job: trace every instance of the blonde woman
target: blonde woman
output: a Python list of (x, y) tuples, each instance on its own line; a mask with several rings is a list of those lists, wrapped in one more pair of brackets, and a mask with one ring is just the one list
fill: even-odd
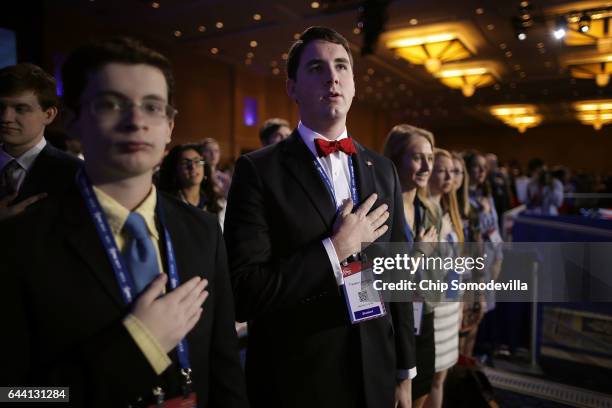
[[(435, 372), (430, 393), (425, 404), (427, 408), (442, 408), (444, 382), (449, 368), (455, 365), (458, 359), (459, 342), (458, 337), (458, 332), (461, 310), (461, 304), (456, 296), (447, 295), (443, 302), (438, 303), (433, 307), (434, 321), (435, 361)], [(450, 244), (438, 247), (443, 255), (454, 256), (454, 251), (450, 243), (462, 243), (464, 239), (463, 226), (455, 192), (455, 186), (453, 176), (454, 165), (452, 156), (448, 151), (438, 148), (434, 150), (434, 162), (431, 176), (429, 180), (429, 201), (440, 208), (442, 214), (439, 240)], [(446, 280), (456, 279), (460, 276), (451, 271)]]
[[(435, 206), (431, 205), (427, 197), (427, 188), (433, 164), (434, 135), (426, 130), (405, 124), (401, 124), (394, 127), (387, 136), (384, 148), (384, 155), (393, 161), (397, 169), (402, 189), (402, 195), (406, 237), (409, 242), (437, 242), (439, 229), (440, 215)], [(427, 303), (420, 305), (416, 301), (413, 305), (415, 312), (415, 327), (418, 333), (415, 337), (416, 347), (417, 375), (412, 381), (412, 388), (413, 408), (419, 408), (423, 406), (430, 390), (434, 371), (434, 359), (433, 312)]]

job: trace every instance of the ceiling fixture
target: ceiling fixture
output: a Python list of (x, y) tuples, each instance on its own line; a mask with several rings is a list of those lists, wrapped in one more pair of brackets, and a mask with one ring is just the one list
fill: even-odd
[(263, 17), (259, 14), (257, 13), (253, 15), (253, 20), (258, 21), (260, 21), (262, 18)]
[(517, 128), (520, 133), (524, 133), (529, 128), (534, 127), (540, 124), (542, 120), (542, 116), (538, 114), (535, 105), (498, 105), (490, 108), (489, 112), (494, 116), (509, 126)]
[(599, 52), (612, 52), (612, 5), (607, 7), (595, 8), (582, 10), (568, 11), (556, 17), (553, 35), (558, 39), (564, 38), (565, 45), (572, 46), (597, 45)]
[(596, 55), (592, 57), (583, 58), (565, 61), (572, 77), (582, 79), (594, 79), (596, 83), (599, 87), (606, 87), (610, 80), (610, 75), (612, 75), (612, 53), (605, 55)]
[(405, 38), (387, 42), (387, 47), (393, 50), (396, 54), (414, 64), (419, 65), (424, 65), (428, 72), (434, 73), (440, 70), (442, 63), (464, 59), (472, 56), (472, 54), (465, 44), (453, 34), (448, 33), (423, 37)]
[(578, 27), (579, 31), (583, 33), (587, 33), (590, 29), (591, 21), (591, 17), (586, 14), (583, 14), (580, 18), (578, 22)]
[(567, 21), (565, 17), (566, 16), (557, 16), (553, 33), (554, 38), (559, 40), (565, 37), (567, 33)]
[(468, 98), (474, 95), (476, 89), (487, 86), (493, 85), (499, 77), (495, 69), (490, 64), (472, 65), (463, 67), (457, 65), (453, 67), (448, 66), (434, 75), (445, 85), (454, 89), (461, 89), (463, 95)]
[(573, 104), (573, 107), (576, 112), (576, 118), (584, 124), (593, 126), (595, 130), (600, 130), (605, 125), (612, 124), (612, 100), (589, 100), (587, 101), (580, 101)]
[(223, 22), (219, 21), (215, 23), (215, 25), (217, 29), (222, 29), (224, 26)]

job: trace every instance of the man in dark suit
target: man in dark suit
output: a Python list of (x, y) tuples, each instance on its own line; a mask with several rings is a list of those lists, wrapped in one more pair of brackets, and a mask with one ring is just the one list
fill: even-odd
[(312, 27), (304, 32), (289, 51), (287, 91), (299, 106), (301, 122), (289, 138), (276, 144), (245, 155), (238, 160), (229, 196), (224, 232), (227, 245), (238, 320), (249, 321), (249, 340), (246, 365), (247, 389), (253, 407), (377, 407), (410, 406), (410, 380), (416, 373), (415, 367), (412, 307), (410, 303), (393, 303), (386, 305), (387, 315), (352, 325), (343, 290), (345, 286), (341, 262), (352, 259), (361, 249), (361, 243), (403, 241), (401, 191), (396, 171), (390, 161), (348, 138), (345, 122), (354, 94), (352, 59), (348, 44), (340, 34), (328, 28)]
[(59, 102), (56, 95), (56, 81), (42, 69), (32, 64), (22, 63), (0, 69), (0, 220), (18, 214), (30, 205), (49, 194), (62, 193), (73, 178), (82, 162), (47, 143), (44, 136), (45, 127), (52, 123), (57, 114)]
[(119, 39), (81, 47), (70, 56), (63, 67), (64, 93), (68, 114), (67, 129), (81, 140), (86, 160), (66, 194), (48, 198), (31, 210), (0, 224), (0, 248), (9, 249), (0, 259), (0, 267), (7, 292), (0, 302), (0, 320), (10, 329), (1, 337), (0, 382), (3, 386), (69, 386), (71, 407), (112, 407), (147, 406), (164, 401), (183, 407), (244, 407), (248, 406), (238, 355), (231, 288), (221, 233), (216, 218), (158, 193), (152, 184), (152, 173), (170, 139), (176, 111), (172, 106), (174, 81), (167, 58), (131, 39)]

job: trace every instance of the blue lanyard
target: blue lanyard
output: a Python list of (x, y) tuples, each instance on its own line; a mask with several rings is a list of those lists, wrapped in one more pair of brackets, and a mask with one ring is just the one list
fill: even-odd
[[(80, 192), (84, 199), (87, 207), (111, 264), (113, 270), (120, 287), (122, 296), (126, 304), (130, 304), (134, 301), (135, 290), (133, 280), (129, 273), (115, 241), (105, 215), (103, 212), (87, 176), (81, 168), (76, 175), (76, 179)], [(172, 291), (179, 286), (179, 280), (175, 257), (170, 235), (165, 226), (160, 207), (159, 196), (158, 198), (156, 212), (164, 233), (165, 242), (168, 265), (168, 272), (170, 287)], [(177, 348), (179, 363), (183, 372), (191, 372), (188, 354), (188, 347), (184, 338), (178, 343)]]
[[(318, 160), (316, 156), (314, 159), (314, 164), (318, 171), (331, 196), (334, 203), (336, 210), (339, 207), (335, 196), (335, 191), (332, 183), (322, 166)], [(350, 183), (350, 192), (352, 201), (355, 206), (359, 204), (358, 194), (355, 180), (353, 164), (351, 157), (347, 155), (349, 173)]]

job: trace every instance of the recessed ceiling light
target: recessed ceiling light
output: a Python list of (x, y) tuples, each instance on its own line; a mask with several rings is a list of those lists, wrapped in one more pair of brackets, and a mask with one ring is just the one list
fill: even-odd
[(155, 9), (161, 8), (160, 7), (160, 3), (155, 1), (151, 3), (151, 7)]
[(252, 41), (251, 40), (249, 44), (250, 46), (250, 47), (254, 48), (258, 46), (258, 45), (257, 41), (253, 40)]
[(512, 53), (511, 51), (507, 51), (505, 54), (505, 55), (507, 58), (511, 58), (513, 54)]
[(218, 54), (219, 50), (218, 48), (214, 47), (212, 48), (211, 48), (210, 52), (213, 54)]
[(248, 52), (247, 54), (247, 58), (251, 59), (254, 58), (254, 53), (252, 52)]
[(353, 34), (357, 35), (361, 33), (361, 29), (357, 27), (353, 29)]
[(476, 14), (480, 15), (484, 14), (484, 9), (482, 8), (478, 8), (475, 10)]
[(368, 75), (373, 75), (375, 71), (374, 70), (373, 68), (368, 68), (367, 71)]
[(278, 75), (280, 73), (280, 69), (278, 68), (273, 68), (272, 72), (274, 75)]
[(498, 46), (500, 46), (500, 49), (505, 50), (507, 47), (508, 46), (504, 43), (502, 43)]
[(416, 25), (418, 24), (418, 20), (416, 18), (412, 18), (411, 20), (410, 18), (409, 24), (412, 25)]
[(287, 60), (288, 59), (288, 55), (287, 53), (283, 53), (281, 56), (281, 57), (283, 60)]
[(224, 26), (223, 22), (219, 21), (215, 23), (215, 25), (217, 29), (222, 29)]
[(491, 31), (495, 29), (495, 26), (492, 24), (488, 24), (487, 27), (488, 30)]
[(204, 32), (206, 31), (206, 27), (202, 25), (198, 26), (197, 30), (200, 32)]
[(543, 42), (539, 42), (536, 44), (537, 48), (544, 48), (544, 44)]
[(312, 7), (310, 8), (317, 9), (320, 7), (320, 3), (315, 1), (316, 2), (312, 2), (310, 6)]
[(177, 31), (174, 31), (173, 35), (178, 38), (179, 37), (183, 34), (182, 33), (180, 30), (175, 30)]
[(301, 34), (299, 33), (295, 33), (293, 36), (294, 39), (297, 40), (299, 39)]
[(270, 66), (272, 67), (276, 67), (278, 66), (278, 62), (274, 60), (272, 62), (271, 60)]
[(259, 14), (257, 13), (253, 15), (253, 20), (258, 21), (260, 21), (262, 18), (263, 17)]

